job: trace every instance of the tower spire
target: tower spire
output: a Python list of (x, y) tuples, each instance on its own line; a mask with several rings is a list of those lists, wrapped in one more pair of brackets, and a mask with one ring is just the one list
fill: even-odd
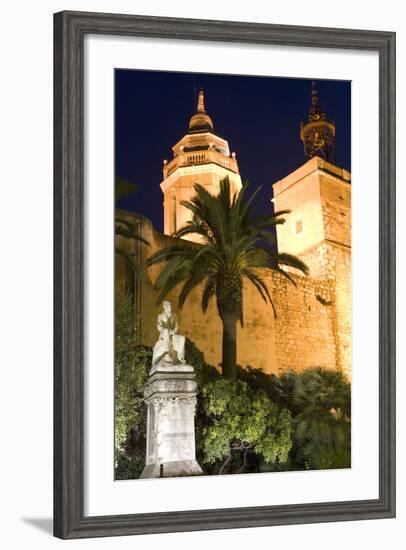
[(327, 120), (326, 114), (321, 108), (319, 104), (319, 99), (315, 81), (311, 82), (311, 104), (308, 115), (308, 121), (305, 123), (301, 120), (300, 137), (304, 145), (304, 152), (306, 159), (318, 156), (330, 162), (335, 163), (335, 125), (333, 119)]
[(317, 92), (316, 85), (315, 81), (312, 81), (311, 101), (313, 107), (318, 105), (318, 96)]
[(204, 100), (204, 93), (202, 89), (199, 92), (198, 98), (197, 111), (205, 113)]
[(201, 88), (198, 95), (197, 106), (197, 110), (195, 114), (191, 118), (189, 124), (189, 132), (201, 133), (201, 132), (213, 130), (213, 123), (209, 115), (205, 112), (204, 97), (204, 93)]

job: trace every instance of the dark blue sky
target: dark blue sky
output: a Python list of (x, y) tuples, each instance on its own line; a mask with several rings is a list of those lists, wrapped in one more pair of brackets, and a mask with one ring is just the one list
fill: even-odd
[[(213, 120), (214, 132), (228, 140), (231, 151), (235, 151), (242, 179), (250, 182), (252, 190), (262, 184), (260, 211), (264, 212), (271, 208), (272, 183), (284, 177), (305, 162), (302, 143), (299, 138), (300, 118), (306, 119), (310, 105), (311, 80), (263, 77), (145, 71), (115, 69), (115, 121), (116, 175), (138, 185), (140, 190), (133, 196), (119, 200), (118, 206), (141, 213), (152, 220), (156, 229), (163, 231), (163, 196), (159, 185), (162, 180), (162, 167), (163, 159), (171, 160), (172, 156), (171, 148), (187, 131), (190, 116), (196, 111), (196, 102), (199, 89), (204, 89), (206, 111)], [(336, 161), (339, 166), (351, 170), (351, 84), (347, 81), (316, 80), (320, 104), (328, 118), (334, 118), (336, 125)]]

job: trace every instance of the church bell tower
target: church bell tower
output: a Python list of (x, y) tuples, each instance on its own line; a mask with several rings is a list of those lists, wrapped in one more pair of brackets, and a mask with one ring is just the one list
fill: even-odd
[(351, 262), (351, 173), (335, 164), (335, 126), (333, 122), (326, 119), (326, 114), (320, 109), (315, 84), (312, 83), (312, 103), (309, 113), (309, 120), (307, 124), (302, 123), (300, 137), (304, 144), (306, 162), (301, 166), (281, 180), (273, 184), (273, 199), (275, 211), (287, 210), (291, 212), (286, 216), (286, 223), (277, 225), (278, 251), (296, 255), (309, 266), (310, 274), (316, 285), (312, 300), (317, 301), (330, 310), (330, 316), (335, 348), (336, 367), (349, 376), (351, 372), (351, 309), (352, 305)]
[[(228, 141), (215, 134), (212, 120), (205, 110), (204, 95), (202, 89), (199, 93), (196, 113), (191, 117), (186, 135), (172, 147), (173, 157), (170, 161), (164, 160), (163, 171), (163, 180), (160, 185), (164, 196), (164, 234), (172, 234), (182, 227), (191, 219), (192, 213), (182, 205), (182, 201), (190, 200), (195, 194), (194, 185), (199, 184), (205, 187), (211, 194), (215, 195), (219, 192), (221, 180), (228, 176), (230, 181), (232, 193), (238, 193), (242, 186), (241, 179), (235, 153), (230, 154)], [(184, 238), (198, 242), (198, 236), (190, 235)]]

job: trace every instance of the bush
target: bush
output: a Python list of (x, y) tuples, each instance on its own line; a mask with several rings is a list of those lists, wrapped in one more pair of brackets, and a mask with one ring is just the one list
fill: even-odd
[[(337, 468), (345, 468), (351, 466), (351, 387), (340, 372), (319, 368), (308, 369), (302, 372), (288, 371), (277, 376), (252, 367), (238, 368), (238, 381), (223, 378), (216, 369), (205, 361), (203, 353), (187, 338), (185, 353), (186, 361), (194, 367), (198, 386), (196, 422), (196, 448), (197, 458), (207, 474), (216, 474), (270, 471)], [(146, 425), (146, 406), (142, 397), (152, 358), (152, 348), (138, 345), (134, 330), (136, 315), (130, 294), (119, 288), (116, 295), (115, 374), (115, 439), (116, 479), (131, 479), (139, 477), (145, 465)]]
[(152, 351), (149, 347), (137, 345), (135, 329), (135, 313), (131, 294), (122, 288), (118, 288), (116, 292), (115, 309), (115, 451), (116, 479), (127, 479), (139, 477), (145, 462), (146, 408), (143, 397), (144, 389), (152, 359)]
[(293, 444), (286, 467), (290, 470), (340, 468), (347, 468), (351, 466), (351, 387), (340, 371), (316, 367), (308, 369), (301, 372), (291, 371), (284, 372), (280, 376), (259, 374), (255, 369), (249, 369), (245, 375), (246, 379), (250, 379), (257, 383), (262, 376), (268, 377), (268, 382), (264, 386), (273, 400), (281, 406), (288, 408), (292, 415), (293, 421)]
[(206, 425), (203, 429), (202, 445), (203, 463), (217, 466), (211, 469), (211, 473), (240, 473), (244, 471), (258, 471), (258, 460), (261, 456), (267, 463), (280, 463), (286, 461), (291, 444), (291, 415), (286, 409), (281, 409), (270, 400), (264, 391), (250, 388), (247, 383), (219, 377), (207, 383), (202, 390), (203, 410), (207, 418)]
[[(290, 399), (294, 413), (294, 445), (292, 451), (292, 456), (298, 466), (307, 469), (351, 468), (351, 389), (341, 372), (333, 370), (314, 368), (295, 375), (287, 374), (285, 379), (294, 377), (295, 381)], [(282, 378), (282, 384), (286, 380)], [(292, 384), (291, 379), (288, 384)]]
[(278, 376), (266, 373), (259, 369), (249, 367), (245, 369), (239, 368), (238, 378), (245, 381), (253, 388), (262, 388), (271, 400), (290, 411), (293, 419), (293, 442), (288, 461), (283, 464), (265, 464), (262, 460), (259, 467), (261, 471), (345, 468), (351, 467), (351, 386), (340, 371), (318, 367), (307, 369), (301, 372), (290, 370), (282, 373)]

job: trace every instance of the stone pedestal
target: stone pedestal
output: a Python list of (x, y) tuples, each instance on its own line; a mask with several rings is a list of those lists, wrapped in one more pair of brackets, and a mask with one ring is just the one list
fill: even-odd
[(195, 451), (195, 433), (196, 385), (193, 367), (185, 364), (179, 365), (164, 364), (164, 366), (154, 367), (145, 388), (145, 396), (148, 407), (147, 429), (146, 465), (140, 478), (177, 477), (184, 476), (199, 475), (203, 473), (196, 460)]

